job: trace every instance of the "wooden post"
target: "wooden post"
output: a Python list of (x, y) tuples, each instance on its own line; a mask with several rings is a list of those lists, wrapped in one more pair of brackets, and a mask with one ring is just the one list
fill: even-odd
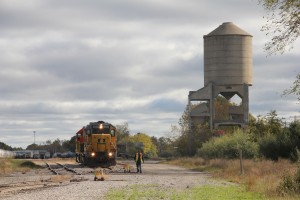
[(241, 175), (244, 175), (243, 161), (243, 154), (242, 156), (243, 152), (242, 154), (242, 149), (239, 150), (239, 156), (240, 154), (239, 158), (240, 156), (240, 171)]

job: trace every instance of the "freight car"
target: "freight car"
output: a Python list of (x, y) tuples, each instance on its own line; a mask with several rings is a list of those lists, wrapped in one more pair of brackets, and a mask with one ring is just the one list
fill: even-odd
[(16, 156), (16, 152), (6, 150), (0, 149), (0, 158), (14, 158)]
[(105, 166), (107, 167), (116, 165), (117, 146), (116, 145), (116, 128), (112, 124), (102, 121), (96, 122), (91, 122), (87, 125), (79, 130), (76, 134), (76, 162), (81, 163), (84, 165), (94, 165)]

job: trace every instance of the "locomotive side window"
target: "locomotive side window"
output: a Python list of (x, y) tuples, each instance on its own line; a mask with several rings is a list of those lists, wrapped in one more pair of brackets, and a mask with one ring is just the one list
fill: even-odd
[(111, 136), (115, 136), (115, 131), (113, 130), (111, 130), (111, 134), (110, 132)]

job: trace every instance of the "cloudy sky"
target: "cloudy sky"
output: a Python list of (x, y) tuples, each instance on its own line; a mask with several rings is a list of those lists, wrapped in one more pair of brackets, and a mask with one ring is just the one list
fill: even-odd
[(296, 104), (296, 97), (281, 97), (282, 91), (290, 86), (300, 71), (299, 64), (300, 45), (299, 40), (294, 43), (294, 49), (282, 55), (267, 57), (263, 49), (264, 43), (269, 40), (260, 30), (265, 21), (262, 17), (266, 14), (256, 0), (218, 0), (212, 1), (196, 0), (71, 0), (0, 0), (0, 7), (0, 122), (0, 141), (14, 147), (25, 147), (33, 142), (33, 131), (36, 131), (36, 143), (40, 144), (46, 140), (69, 139), (83, 126), (92, 121), (104, 120), (116, 125), (128, 122), (131, 133), (142, 132), (159, 137), (170, 133), (171, 125), (176, 125), (185, 108), (189, 91), (197, 90), (204, 86), (203, 67), (203, 37), (224, 22), (233, 22), (244, 30), (253, 35), (253, 85), (250, 89), (250, 112), (256, 115), (264, 115), (271, 110), (276, 110), (281, 117), (299, 115), (299, 104)]

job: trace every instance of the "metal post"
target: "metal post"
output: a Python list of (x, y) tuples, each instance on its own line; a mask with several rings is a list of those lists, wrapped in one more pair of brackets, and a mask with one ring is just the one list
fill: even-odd
[(35, 143), (35, 132), (37, 131), (33, 131), (34, 135), (34, 145)]

